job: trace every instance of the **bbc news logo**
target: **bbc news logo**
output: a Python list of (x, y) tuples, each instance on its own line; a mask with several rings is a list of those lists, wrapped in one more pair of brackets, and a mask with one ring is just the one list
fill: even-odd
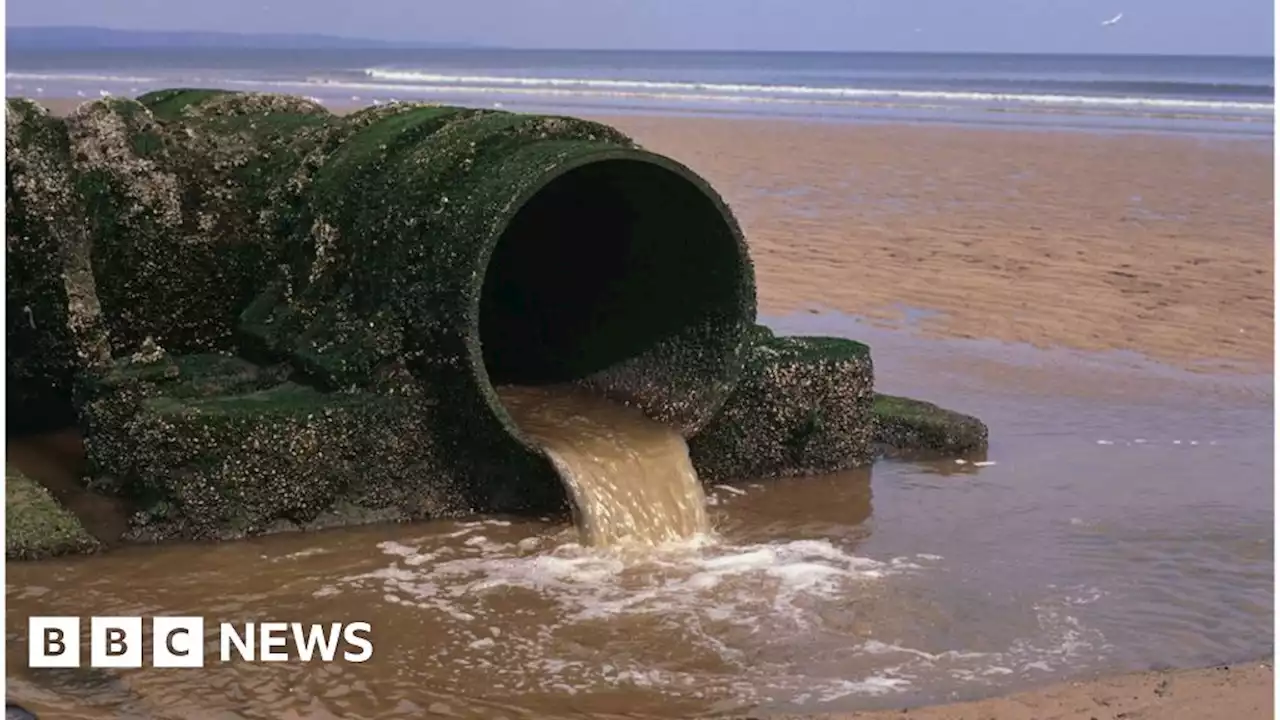
[[(310, 661), (363, 663), (372, 657), (371, 624), (364, 622), (315, 624), (272, 622), (233, 624), (224, 622), (217, 625), (219, 658), (222, 663), (237, 661), (258, 662)], [(145, 638), (143, 617), (90, 617), (89, 622), (89, 666), (97, 668), (139, 668), (143, 666)], [(152, 668), (197, 668), (206, 666), (206, 647), (205, 620), (200, 617), (154, 617), (150, 619), (151, 632), (150, 655)], [(32, 616), (28, 622), (29, 668), (73, 668), (81, 666), (81, 618), (72, 616)]]

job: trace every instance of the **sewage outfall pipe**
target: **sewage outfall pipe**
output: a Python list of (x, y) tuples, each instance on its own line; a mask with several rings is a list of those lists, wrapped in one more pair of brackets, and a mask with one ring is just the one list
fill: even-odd
[(691, 436), (710, 420), (736, 385), (756, 309), (753, 271), (741, 230), (724, 201), (690, 168), (642, 148), (609, 126), (582, 120), (440, 106), (391, 104), (340, 117), (297, 97), (171, 89), (132, 100), (108, 99), (85, 104), (63, 121), (20, 99), (8, 103), (9, 200), (9, 292), (10, 378), (26, 388), (10, 395), (9, 420), (28, 425), (54, 422), (44, 415), (74, 416), (76, 383), (104, 360), (140, 352), (148, 339), (170, 352), (234, 352), (287, 363), (309, 383), (331, 390), (359, 389), (428, 394), (441, 446), (480, 477), (507, 474), (538, 453), (512, 423), (493, 392), (498, 384), (579, 383), (626, 401)]

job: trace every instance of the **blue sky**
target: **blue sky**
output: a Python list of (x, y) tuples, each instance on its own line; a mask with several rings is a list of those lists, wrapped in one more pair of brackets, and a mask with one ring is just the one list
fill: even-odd
[[(530, 0), (216, 0), (8, 0), (9, 25), (96, 25), (134, 29), (193, 29), (225, 31), (318, 33), (387, 39), (449, 41), (523, 47), (804, 50), (866, 50), (1271, 55), (1274, 47), (1274, 6), (1271, 0)], [(1122, 11), (1125, 19), (1111, 27), (1101, 27), (1100, 22)]]

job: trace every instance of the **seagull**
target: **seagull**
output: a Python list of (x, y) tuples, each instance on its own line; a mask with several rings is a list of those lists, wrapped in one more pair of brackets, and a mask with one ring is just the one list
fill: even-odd
[(1101, 26), (1105, 27), (1114, 25), (1120, 21), (1124, 15), (1123, 11), (1112, 18), (1104, 21), (1101, 24)]

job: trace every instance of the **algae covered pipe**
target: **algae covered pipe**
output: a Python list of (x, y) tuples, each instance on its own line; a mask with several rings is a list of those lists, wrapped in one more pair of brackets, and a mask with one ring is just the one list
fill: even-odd
[(494, 385), (578, 382), (628, 401), (691, 436), (711, 419), (736, 384), (755, 311), (754, 276), (745, 244), (733, 214), (704, 180), (677, 162), (644, 150), (608, 126), (575, 119), (425, 105), (391, 104), (340, 117), (297, 97), (200, 90), (174, 90), (87, 103), (62, 120), (26, 100), (8, 101), (9, 378), (29, 391), (12, 394), (7, 413), (13, 426), (35, 425), (40, 407), (73, 414), (75, 379), (95, 374), (104, 354), (117, 358), (138, 352), (148, 339), (171, 353), (226, 352), (285, 363), (316, 388), (424, 395), (432, 407), (432, 420), (444, 445), (499, 471), (507, 461), (531, 451), (495, 398)]

